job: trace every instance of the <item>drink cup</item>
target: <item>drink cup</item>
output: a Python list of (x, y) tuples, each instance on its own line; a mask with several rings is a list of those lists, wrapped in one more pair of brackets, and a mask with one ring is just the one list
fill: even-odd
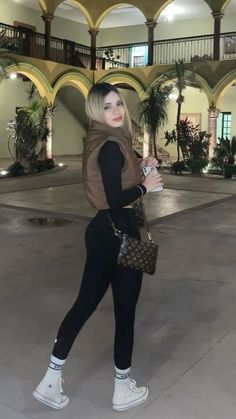
[[(145, 176), (147, 176), (153, 168), (148, 166), (144, 166), (146, 167), (142, 167), (144, 168), (142, 169)], [(161, 185), (151, 191), (152, 192), (161, 192), (163, 190), (163, 186)], [(157, 168), (155, 168), (157, 171), (158, 172)]]

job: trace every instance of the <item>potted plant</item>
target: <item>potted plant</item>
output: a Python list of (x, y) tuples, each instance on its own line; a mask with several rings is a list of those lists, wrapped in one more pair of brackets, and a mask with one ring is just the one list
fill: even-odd
[(47, 121), (51, 116), (54, 110), (53, 106), (44, 105), (41, 100), (34, 99), (35, 88), (32, 84), (30, 91), (28, 105), (17, 109), (15, 120), (8, 123), (8, 129), (10, 132), (8, 143), (8, 149), (14, 161), (13, 165), (8, 169), (14, 174), (19, 166), (19, 164), (23, 166), (27, 172), (41, 171), (52, 167), (54, 160), (46, 158), (46, 149), (47, 139), (50, 131), (47, 125)]
[(236, 136), (232, 136), (231, 142), (227, 137), (226, 139), (222, 138), (218, 138), (218, 143), (214, 150), (214, 154), (212, 159), (211, 160), (211, 164), (213, 168), (220, 171), (221, 174), (226, 178), (232, 178), (233, 175), (236, 174), (235, 155), (236, 157)]
[(183, 170), (190, 170), (192, 174), (200, 174), (205, 166), (207, 166), (208, 162), (208, 155), (209, 139), (210, 135), (206, 133), (206, 131), (199, 131), (199, 125), (194, 126), (186, 117), (184, 120), (180, 120), (178, 126), (176, 123), (176, 129), (171, 131), (172, 132), (165, 131), (165, 137), (166, 141), (165, 145), (172, 143), (176, 143), (178, 137), (178, 142), (183, 156), (183, 160), (172, 163), (171, 169), (173, 173), (177, 174), (181, 174)]

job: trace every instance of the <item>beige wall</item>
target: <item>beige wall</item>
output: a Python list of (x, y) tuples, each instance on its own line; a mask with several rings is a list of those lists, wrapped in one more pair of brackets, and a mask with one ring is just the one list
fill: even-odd
[[(83, 138), (85, 135), (85, 130), (79, 120), (79, 114), (77, 118), (72, 115), (62, 101), (56, 98), (55, 104), (56, 106), (56, 110), (53, 117), (53, 140), (52, 142), (54, 155), (63, 154), (81, 154), (83, 147)], [(16, 80), (4, 80), (0, 85), (0, 158), (9, 158), (10, 156), (8, 150), (8, 141), (9, 133), (6, 129), (8, 121), (14, 119), (16, 107), (26, 106), (27, 102), (27, 91), (31, 83), (27, 82), (23, 82), (22, 79), (17, 78)]]
[(53, 131), (52, 152), (54, 156), (59, 155), (77, 155), (82, 153), (83, 149), (83, 139), (86, 135), (86, 131), (79, 121), (74, 115), (69, 112), (67, 108), (62, 101), (56, 98), (55, 104), (56, 110), (53, 116)]

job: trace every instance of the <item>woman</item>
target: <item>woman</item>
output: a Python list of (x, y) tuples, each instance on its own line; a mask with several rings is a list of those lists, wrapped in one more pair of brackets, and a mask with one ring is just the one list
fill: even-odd
[[(129, 378), (132, 357), (135, 311), (140, 292), (142, 281), (142, 272), (118, 266), (116, 261), (119, 245), (119, 239), (114, 234), (108, 216), (108, 211), (116, 227), (133, 237), (140, 238), (140, 234), (132, 205), (138, 198), (161, 185), (161, 177), (154, 168), (143, 180), (140, 164), (131, 146), (130, 136), (131, 124), (126, 105), (119, 92), (115, 87), (106, 83), (98, 83), (93, 86), (89, 93), (86, 105), (86, 112), (90, 120), (90, 125), (83, 155), (83, 174), (85, 193), (92, 206), (98, 209), (97, 214), (87, 227), (85, 238), (87, 257), (79, 294), (74, 304), (64, 319), (60, 327), (56, 338), (47, 372), (33, 394), (37, 400), (56, 409), (61, 409), (68, 404), (69, 398), (62, 393), (62, 369), (74, 341), (82, 327), (95, 310), (110, 284), (113, 292), (115, 320), (114, 355), (115, 371), (115, 383), (112, 404), (114, 410), (121, 411), (143, 403), (148, 397), (148, 387), (136, 387), (135, 381)], [(141, 166), (157, 166), (157, 160), (152, 157), (141, 160)]]

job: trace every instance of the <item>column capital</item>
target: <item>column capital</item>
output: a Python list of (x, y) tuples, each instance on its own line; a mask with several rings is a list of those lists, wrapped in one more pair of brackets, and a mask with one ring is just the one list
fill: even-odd
[(212, 14), (212, 15), (214, 19), (222, 19), (224, 15), (224, 13), (223, 12), (219, 12), (215, 11), (210, 13)]
[(220, 111), (213, 105), (214, 106), (210, 106), (208, 110), (208, 115), (210, 119), (217, 119)]
[(89, 34), (94, 37), (96, 37), (99, 32), (100, 31), (96, 28), (92, 28), (88, 30)]
[(155, 20), (149, 19), (145, 22), (145, 23), (148, 28), (152, 29), (152, 28), (154, 29), (156, 27), (157, 23)]
[(54, 15), (49, 13), (46, 13), (41, 16), (44, 21), (46, 22), (50, 22), (54, 19)]

